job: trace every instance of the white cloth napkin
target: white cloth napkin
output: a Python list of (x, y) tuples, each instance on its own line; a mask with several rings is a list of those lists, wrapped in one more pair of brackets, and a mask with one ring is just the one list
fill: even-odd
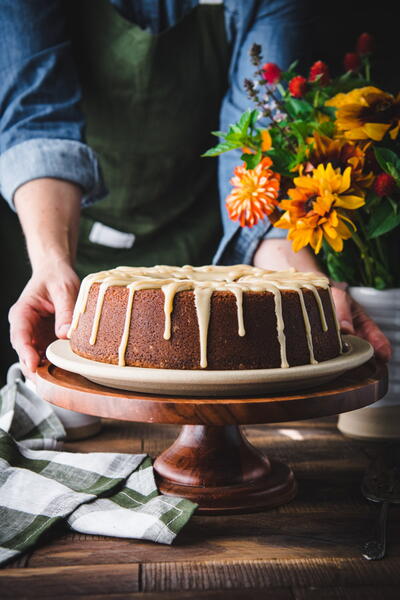
[(14, 365), (9, 372), (8, 383), (0, 392), (0, 564), (6, 562), (31, 548), (48, 530), (61, 521), (74, 530), (83, 533), (145, 539), (170, 545), (191, 516), (197, 505), (187, 500), (159, 494), (155, 482), (151, 458), (144, 454), (88, 453), (74, 453), (58, 451), (65, 436), (64, 428), (49, 404), (45, 402), (25, 384), (19, 368)]

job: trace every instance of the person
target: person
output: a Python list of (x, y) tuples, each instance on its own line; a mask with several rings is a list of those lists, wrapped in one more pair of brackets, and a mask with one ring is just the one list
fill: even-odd
[[(247, 53), (254, 42), (261, 44), (268, 60), (286, 68), (295, 58), (305, 65), (314, 23), (309, 0), (186, 0), (159, 0), (107, 0), (87, 1), (37, 0), (1, 0), (2, 12), (0, 21), (1, 121), (0, 191), (19, 216), (25, 236), (33, 274), (9, 314), (11, 341), (27, 373), (35, 371), (47, 345), (55, 337), (66, 338), (81, 275), (122, 264), (148, 266), (155, 264), (251, 263), (262, 268), (281, 269), (320, 270), (315, 258), (306, 248), (295, 254), (280, 231), (263, 222), (250, 229), (241, 229), (227, 218), (223, 202), (229, 191), (229, 178), (240, 157), (231, 152), (219, 158), (218, 174), (215, 161), (200, 156), (212, 143), (208, 132), (234, 123), (249, 104), (241, 82), (253, 72)], [(356, 332), (370, 340), (381, 358), (388, 359), (391, 347), (382, 332), (349, 297), (343, 285), (333, 289), (342, 330)]]

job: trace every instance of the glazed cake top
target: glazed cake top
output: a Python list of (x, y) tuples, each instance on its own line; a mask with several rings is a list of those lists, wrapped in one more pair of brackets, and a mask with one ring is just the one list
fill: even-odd
[(204, 369), (207, 365), (207, 338), (212, 292), (217, 291), (224, 291), (232, 293), (236, 297), (238, 329), (238, 336), (246, 335), (243, 312), (243, 292), (269, 292), (274, 295), (277, 326), (277, 334), (281, 350), (281, 367), (287, 367), (286, 348), (282, 307), (281, 290), (297, 291), (300, 301), (310, 355), (310, 363), (315, 364), (310, 323), (304, 301), (302, 289), (308, 289), (313, 293), (319, 309), (323, 331), (328, 330), (321, 300), (316, 287), (329, 289), (329, 282), (326, 277), (312, 273), (304, 273), (293, 271), (272, 271), (246, 265), (222, 266), (209, 266), (195, 267), (188, 265), (181, 267), (161, 265), (151, 268), (141, 267), (121, 267), (88, 275), (82, 282), (75, 308), (72, 322), (68, 337), (77, 328), (80, 316), (85, 312), (90, 290), (93, 284), (100, 284), (91, 336), (89, 342), (95, 345), (101, 316), (104, 299), (107, 289), (113, 286), (128, 287), (129, 293), (127, 301), (125, 325), (119, 348), (119, 364), (124, 366), (126, 348), (128, 342), (134, 296), (135, 292), (144, 289), (161, 289), (164, 295), (164, 310), (165, 318), (164, 339), (171, 339), (171, 318), (175, 294), (182, 291), (193, 290), (199, 329), (200, 345), (200, 366)]
[(170, 283), (179, 283), (186, 285), (185, 289), (193, 289), (197, 287), (209, 287), (220, 290), (233, 283), (247, 290), (264, 291), (272, 285), (280, 289), (297, 289), (298, 285), (310, 284), (325, 288), (329, 285), (327, 277), (313, 273), (304, 273), (293, 270), (283, 271), (273, 271), (247, 265), (217, 266), (211, 265), (207, 266), (195, 267), (188, 265), (181, 267), (162, 265), (151, 267), (131, 267), (121, 266), (111, 270), (94, 273), (87, 276), (82, 283), (83, 287), (96, 283), (105, 283), (109, 286), (113, 285), (126, 287), (132, 284), (151, 284), (151, 287), (158, 288)]

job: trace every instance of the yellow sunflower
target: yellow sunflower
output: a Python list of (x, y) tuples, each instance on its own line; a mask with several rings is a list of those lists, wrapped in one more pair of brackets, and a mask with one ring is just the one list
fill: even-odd
[(269, 167), (273, 164), (270, 158), (266, 157), (253, 169), (246, 169), (245, 165), (236, 167), (234, 171), (234, 176), (230, 181), (233, 187), (233, 189), (226, 199), (226, 205), (229, 216), (233, 221), (238, 220), (241, 226), (253, 227), (259, 220), (272, 213), (278, 204), (278, 198), (280, 186), (280, 175), (274, 172)]
[(371, 139), (375, 141), (381, 141), (387, 132), (393, 140), (399, 134), (400, 122), (400, 93), (395, 97), (373, 86), (368, 86), (361, 88), (355, 89), (348, 93), (339, 93), (328, 101), (325, 105), (337, 108), (336, 123), (339, 133), (343, 134), (345, 138), (353, 140), (362, 140)]
[(288, 189), (289, 198), (282, 201), (279, 206), (285, 211), (279, 220), (274, 223), (275, 227), (289, 230), (288, 237), (293, 243), (293, 248), (296, 252), (309, 243), (318, 255), (324, 238), (336, 252), (341, 252), (343, 248), (343, 240), (350, 238), (352, 234), (347, 223), (355, 230), (355, 226), (351, 219), (344, 214), (345, 210), (354, 210), (365, 204), (363, 196), (349, 193), (351, 189), (351, 167), (347, 167), (342, 174), (341, 169), (335, 169), (330, 163), (326, 166), (320, 163), (311, 175), (301, 176), (294, 179), (295, 188)]
[(352, 188), (358, 191), (362, 191), (370, 188), (374, 180), (374, 173), (366, 166), (366, 154), (371, 143), (363, 141), (357, 143), (343, 138), (332, 139), (315, 131), (310, 141), (313, 147), (310, 153), (309, 162), (311, 167), (318, 164), (326, 164), (331, 163), (333, 167), (343, 169), (349, 166), (351, 167), (351, 176)]

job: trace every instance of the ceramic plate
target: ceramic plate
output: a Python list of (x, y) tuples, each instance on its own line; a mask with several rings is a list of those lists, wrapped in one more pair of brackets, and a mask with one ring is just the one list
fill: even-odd
[(47, 348), (47, 358), (55, 365), (63, 369), (83, 376), (96, 383), (109, 387), (153, 394), (192, 396), (228, 396), (235, 395), (273, 393), (299, 390), (313, 387), (329, 382), (345, 372), (358, 366), (369, 360), (373, 355), (372, 346), (366, 341), (355, 336), (348, 335), (343, 337), (349, 349), (339, 357), (316, 364), (286, 368), (225, 371), (154, 369), (134, 367), (120, 367), (86, 359), (73, 353), (68, 340), (56, 340)]

